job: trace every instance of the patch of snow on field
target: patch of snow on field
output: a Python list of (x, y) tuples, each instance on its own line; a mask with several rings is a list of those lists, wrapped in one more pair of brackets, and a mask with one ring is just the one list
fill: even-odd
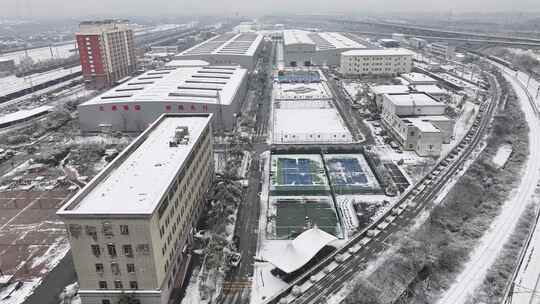
[(492, 161), (498, 168), (502, 168), (505, 164), (509, 158), (512, 152), (512, 146), (508, 144), (506, 144), (499, 147), (495, 155), (493, 156)]
[[(17, 290), (14, 290), (16, 286), (17, 282), (12, 283), (1, 291), (0, 292), (0, 303), (5, 304), (20, 304), (24, 302), (33, 292), (36, 288), (40, 285), (42, 278), (33, 278), (29, 280), (22, 281), (23, 285)], [(8, 298), (8, 296), (11, 292), (11, 294)]]
[(70, 248), (69, 242), (66, 237), (58, 237), (54, 242), (54, 244), (49, 246), (46, 252), (39, 256), (35, 257), (32, 261), (31, 268), (34, 268), (42, 264), (45, 264), (47, 269), (51, 269), (55, 267), (64, 257), (66, 255)]

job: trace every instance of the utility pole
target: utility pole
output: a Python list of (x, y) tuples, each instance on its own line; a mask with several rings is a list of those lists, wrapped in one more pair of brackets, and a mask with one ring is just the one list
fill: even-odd
[(531, 79), (532, 75), (532, 73), (530, 73), (528, 79), (526, 87), (528, 90), (529, 83)]

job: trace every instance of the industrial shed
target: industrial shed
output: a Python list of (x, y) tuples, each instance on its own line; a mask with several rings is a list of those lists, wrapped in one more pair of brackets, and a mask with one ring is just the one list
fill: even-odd
[(247, 88), (247, 70), (236, 66), (200, 66), (198, 67), (168, 67), (164, 69), (149, 71), (122, 84), (78, 106), (80, 127), (83, 132), (96, 132), (112, 130), (127, 132), (139, 132), (143, 130), (163, 113), (215, 113), (213, 124), (215, 130), (232, 130)]

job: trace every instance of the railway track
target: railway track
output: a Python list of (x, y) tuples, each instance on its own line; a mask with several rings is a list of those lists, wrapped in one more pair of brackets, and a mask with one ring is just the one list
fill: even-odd
[(423, 209), (429, 205), (447, 183), (462, 167), (479, 145), (488, 129), (498, 102), (501, 97), (500, 89), (497, 84), (495, 92), (480, 105), (480, 112), (471, 129), (446, 157), (437, 163), (432, 171), (427, 174), (413, 187), (406, 191), (398, 201), (393, 204), (389, 210), (380, 216), (368, 227), (356, 235), (343, 246), (299, 277), (271, 298), (267, 299), (263, 304), (306, 303), (325, 303), (326, 297), (337, 291), (354, 276), (356, 272), (365, 268), (367, 260), (376, 253), (382, 251), (386, 246), (384, 241), (401, 227), (411, 223)]

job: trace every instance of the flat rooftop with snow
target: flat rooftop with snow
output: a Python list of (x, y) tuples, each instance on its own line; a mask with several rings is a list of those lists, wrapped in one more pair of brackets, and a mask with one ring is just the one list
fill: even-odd
[[(136, 139), (100, 173), (75, 196), (58, 211), (59, 215), (83, 216), (110, 215), (135, 215), (148, 216), (152, 214), (167, 191), (169, 186), (183, 166), (189, 161), (192, 149), (198, 143), (201, 136), (208, 134), (212, 114), (164, 114)], [(177, 128), (186, 128), (187, 134), (182, 143), (175, 146), (170, 145), (170, 141), (175, 141)]]

